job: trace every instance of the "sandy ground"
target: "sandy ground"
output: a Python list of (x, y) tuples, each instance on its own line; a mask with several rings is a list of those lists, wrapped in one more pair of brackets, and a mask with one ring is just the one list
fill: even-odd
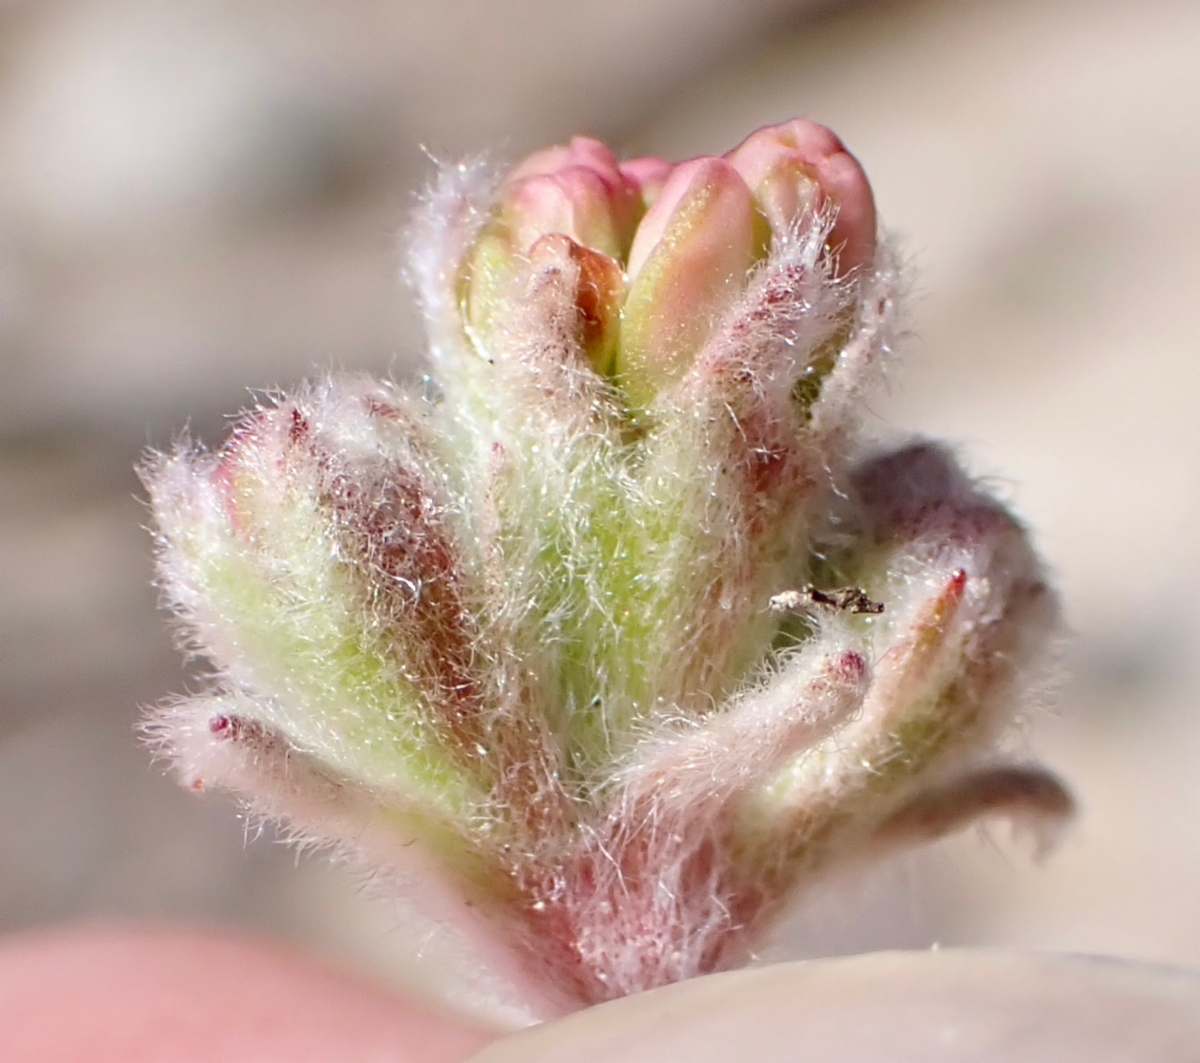
[(411, 963), (414, 944), (390, 902), (368, 899), (354, 876), (261, 839), (249, 845), (231, 805), (178, 792), (132, 739), (138, 709), (187, 684), (154, 606), (143, 514), (130, 468), (145, 442), (166, 443), (186, 421), (212, 441), (249, 386), (284, 384), (327, 364), (411, 373), (420, 350), (411, 308), (395, 277), (395, 234), (427, 165), (420, 144), (441, 155), (486, 148), (513, 154), (581, 128), (632, 150), (678, 156), (724, 150), (754, 126), (799, 112), (833, 125), (868, 166), (885, 221), (903, 240), (919, 277), (908, 363), (876, 411), (880, 432), (918, 431), (959, 440), (968, 466), (995, 482), (1030, 524), (1064, 591), (1073, 633), (1056, 708), (1034, 714), (1028, 742), (1075, 785), (1083, 813), (1055, 856), (1035, 867), (1020, 844), (965, 836), (815, 897), (789, 934), (811, 952), (905, 944), (1002, 943), (1200, 963), (1200, 557), (1200, 437), (1196, 292), (1200, 279), (1200, 7), (1182, 0), (864, 2), (814, 15), (794, 4), (667, 0), (590, 5), (527, 1), (494, 7), (481, 3), (356, 4), (353, 17), (319, 4), (123, 3), (9, 4), (0, 16), (0, 930), (93, 915), (201, 919), (257, 927), (400, 979), (436, 982), (436, 962)]

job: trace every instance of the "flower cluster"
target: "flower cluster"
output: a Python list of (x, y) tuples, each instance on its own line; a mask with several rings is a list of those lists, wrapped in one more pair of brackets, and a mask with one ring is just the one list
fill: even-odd
[(1056, 626), (1056, 600), (1019, 524), (931, 442), (880, 450), (859, 439), (862, 404), (886, 371), (897, 328), (897, 263), (877, 234), (872, 194), (858, 163), (825, 128), (800, 120), (758, 131), (724, 157), (619, 162), (603, 144), (585, 138), (533, 155), (499, 180), (482, 164), (445, 168), (417, 217), (410, 271), (426, 318), (434, 378), (423, 392), (360, 378), (328, 378), (244, 415), (218, 453), (186, 445), (144, 466), (157, 526), (161, 586), (190, 648), (213, 665), (208, 693), (157, 709), (151, 731), (188, 784), (227, 788), (305, 837), (335, 844), (403, 877), (434, 919), (461, 927), (544, 1015), (741, 963), (795, 890), (836, 866), (948, 831), (993, 811), (1046, 823), (1067, 814), (1071, 800), (1052, 775), (997, 754), (997, 743)]

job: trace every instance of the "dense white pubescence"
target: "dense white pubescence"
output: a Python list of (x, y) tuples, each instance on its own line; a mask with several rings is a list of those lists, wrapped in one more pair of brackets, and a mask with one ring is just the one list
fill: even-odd
[[(761, 659), (774, 622), (761, 608), (761, 598), (803, 574), (811, 526), (821, 524), (835, 473), (848, 458), (844, 444), (858, 421), (861, 400), (879, 379), (895, 329), (897, 270), (890, 257), (855, 282), (835, 281), (822, 251), (832, 218), (816, 217), (782, 238), (720, 321), (683, 379), (660, 395), (647, 416), (651, 431), (630, 442), (612, 385), (593, 372), (573, 339), (574, 305), (552, 291), (573, 288), (567, 264), (527, 277), (528, 291), (493, 342), (489, 365), (464, 337), (461, 312), (434, 327), (435, 358), (453, 362), (457, 385), (485, 376), (486, 408), (474, 401), (454, 406), (456, 421), (467, 421), (474, 492), (495, 497), (500, 514), (510, 617), (532, 602), (527, 651), (543, 659), (538, 673), (559, 678), (551, 711), (586, 719), (599, 698), (606, 726), (617, 722), (618, 737), (657, 706), (703, 714)], [(490, 184), (477, 170), (447, 169), (427, 199), (410, 268), (424, 306), (442, 313), (454, 304), (462, 275), (461, 247), (468, 246), (487, 217), (480, 205)], [(591, 738), (601, 761), (610, 753), (611, 731)], [(796, 403), (792, 392), (811, 380), (813, 401)], [(550, 553), (565, 562), (551, 571), (538, 561)]]
[[(184, 445), (143, 468), (157, 523), (160, 582), (188, 649), (211, 665), (209, 696), (162, 707), (149, 728), (188, 783), (227, 788), (311, 841), (335, 844), (393, 870), (408, 867), (412, 841), (440, 886), (464, 900), (447, 922), (492, 919), (493, 955), (509, 950), (517, 976), (562, 1007), (613, 997), (739, 962), (764, 923), (808, 876), (905, 838), (933, 835), (987, 811), (1063, 816), (1070, 801), (1045, 772), (1007, 767), (989, 753), (1055, 624), (1056, 606), (1020, 527), (931, 444), (870, 455), (857, 440), (862, 399), (880, 384), (899, 327), (896, 259), (885, 246), (870, 269), (835, 278), (823, 246), (832, 219), (817, 215), (778, 240), (682, 374), (635, 416), (623, 401), (620, 382), (594, 371), (577, 335), (578, 264), (545, 258), (514, 277), (512, 311), (481, 347), (467, 332), (461, 305), (464, 262), (488, 217), (496, 181), (483, 166), (447, 168), (420, 211), (410, 269), (427, 322), (441, 401), (361, 378), (326, 379), (246, 415), (219, 454)], [(773, 595), (816, 579), (863, 587), (885, 610), (862, 618), (820, 609), (784, 619), (767, 607)]]
[[(220, 668), (219, 684), (245, 697), (253, 719), (288, 736), (298, 748), (322, 758), (365, 785), (407, 789), (409, 764), (437, 756), (430, 695), (436, 696), (440, 662), (430, 660), (428, 610), (405, 608), (404, 597), (412, 597), (412, 575), (401, 571), (378, 579), (381, 553), (420, 554), (440, 531), (437, 474), (425, 465), (418, 425), (409, 417), (401, 430), (390, 416), (369, 413), (371, 401), (404, 400), (398, 393), (356, 379), (308, 388), (244, 419), (220, 455), (184, 448), (147, 466), (145, 473), (158, 523), (160, 579), (188, 646)], [(353, 542), (390, 507), (396, 509), (392, 541)], [(462, 799), (449, 784), (426, 795), (438, 804)]]
[(759, 885), (753, 864), (734, 869), (736, 809), (770, 774), (838, 729), (860, 709), (871, 677), (859, 640), (834, 621), (813, 642), (703, 723), (686, 717), (664, 725), (639, 745), (615, 776), (607, 819), (588, 839), (596, 854), (585, 883), (574, 885), (569, 898), (579, 931), (579, 949), (597, 982), (597, 995), (623, 995), (651, 985), (682, 979), (739, 960), (745, 946), (735, 940), (750, 912), (747, 902)]
[[(851, 850), (870, 853), (893, 837), (892, 820), (908, 829), (923, 821), (930, 837), (960, 825), (986, 805), (1031, 820), (1062, 819), (1070, 805), (1061, 787), (1043, 787), (1044, 772), (998, 774), (993, 742), (1011, 722), (1025, 683), (1041, 674), (1056, 646), (1057, 603), (1021, 528), (1006, 511), (967, 479), (941, 447), (919, 443), (862, 460), (850, 481), (857, 507), (853, 557), (841, 558), (849, 576), (886, 604), (885, 614), (871, 619), (875, 676), (859, 715), (836, 735), (814, 746), (766, 784), (757, 799), (774, 814), (772, 829), (761, 834), (763, 844), (775, 847), (783, 873), (817, 869)], [(1008, 779), (1007, 792), (996, 780)]]

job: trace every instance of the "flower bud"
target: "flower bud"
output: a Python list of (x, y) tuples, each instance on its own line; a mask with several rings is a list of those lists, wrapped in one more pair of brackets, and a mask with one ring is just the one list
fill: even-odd
[(489, 361), (508, 344), (507, 327), (515, 314), (514, 303), (524, 299), (531, 275), (548, 265), (548, 248), (563, 246), (554, 237), (566, 238), (574, 248), (560, 250), (579, 267), (578, 289), (572, 302), (580, 318), (580, 342), (599, 373), (609, 370), (616, 350), (618, 318), (623, 291), (620, 266), (643, 208), (637, 184), (622, 172), (610, 151), (600, 142), (577, 136), (569, 144), (537, 153), (518, 165), (503, 184), (493, 218), (480, 235), (467, 265), (466, 306), (468, 328)]
[(750, 187), (756, 205), (768, 221), (775, 239), (789, 238), (804, 219), (828, 207), (835, 215), (827, 240), (828, 246), (836, 254), (838, 271), (844, 273), (870, 264), (874, 256), (876, 221), (871, 188), (857, 160), (847, 152), (839, 139), (826, 128), (801, 118), (780, 125), (763, 127), (752, 134), (725, 157)]
[(640, 157), (620, 164), (621, 171), (628, 179), (632, 180), (638, 189), (644, 210), (649, 209), (657, 199), (675, 166), (667, 160), (657, 157)]
[(529, 160), (518, 169), (502, 191), (499, 218), (510, 230), (517, 250), (526, 250), (542, 235), (559, 232), (582, 245), (620, 260), (626, 254), (638, 218), (642, 211), (639, 192), (634, 183), (621, 172), (607, 150), (583, 152), (579, 143), (585, 138), (576, 138), (561, 164), (551, 169), (530, 169), (540, 163), (549, 163), (549, 158)]
[(625, 303), (617, 375), (633, 406), (646, 406), (657, 392), (680, 378), (719, 319), (744, 290), (747, 278), (760, 254), (761, 238), (748, 189), (736, 171), (721, 158), (698, 158), (675, 167), (639, 226), (630, 251), (627, 269), (629, 288)]

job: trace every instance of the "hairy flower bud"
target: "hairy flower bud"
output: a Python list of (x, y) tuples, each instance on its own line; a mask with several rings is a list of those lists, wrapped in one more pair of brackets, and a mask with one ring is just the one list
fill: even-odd
[(559, 232), (580, 244), (619, 260), (625, 257), (643, 206), (638, 185), (622, 168), (606, 146), (587, 137), (574, 137), (568, 146), (534, 154), (513, 170), (502, 188), (500, 218), (511, 226), (518, 248), (528, 249), (542, 235)]
[(816, 212), (830, 208), (836, 214), (826, 241), (838, 256), (838, 270), (842, 272), (869, 265), (874, 257), (876, 221), (873, 198), (862, 168), (831, 131), (808, 120), (796, 119), (780, 125), (765, 127), (752, 134), (725, 157), (750, 188), (759, 209), (767, 219), (776, 239), (792, 235)]
[(577, 340), (597, 371), (608, 372), (616, 351), (620, 311), (624, 296), (621, 266), (644, 208), (638, 183), (623, 172), (607, 147), (590, 138), (575, 137), (568, 145), (534, 154), (513, 170), (501, 187), (492, 219), (481, 233), (467, 268), (465, 305), (469, 327), (482, 355), (491, 362), (516, 340), (510, 327), (515, 304), (525, 301), (531, 277), (552, 266), (555, 258), (572, 261), (577, 268), (576, 284), (568, 297), (580, 320)]
[(1047, 827), (1068, 814), (1071, 799), (1053, 775), (995, 752), (1058, 621), (1055, 599), (1021, 526), (930, 442), (880, 450), (860, 440), (859, 412), (888, 364), (898, 327), (898, 273), (890, 248), (877, 242), (871, 193), (860, 168), (828, 130), (799, 120), (759, 131), (724, 158), (618, 163), (605, 146), (584, 138), (530, 157), (499, 183), (469, 165), (445, 170), (419, 219), (411, 271), (428, 325), (438, 398), (357, 378), (326, 379), (244, 415), (217, 454), (185, 445), (143, 467), (157, 526), (160, 583), (190, 648), (213, 665), (209, 691), (158, 709), (149, 730), (190, 786), (227, 788), (304, 838), (337, 845), (394, 875), (428, 920), (457, 931), (538, 1016), (742, 963), (788, 900), (825, 872), (997, 813)]
[(630, 253), (627, 268), (629, 286), (622, 323), (622, 336), (617, 372), (625, 390), (637, 402), (647, 403), (658, 391), (681, 377), (714, 327), (742, 292), (760, 252), (753, 205), (747, 187), (732, 167), (719, 158), (701, 158), (675, 167), (638, 228)]

